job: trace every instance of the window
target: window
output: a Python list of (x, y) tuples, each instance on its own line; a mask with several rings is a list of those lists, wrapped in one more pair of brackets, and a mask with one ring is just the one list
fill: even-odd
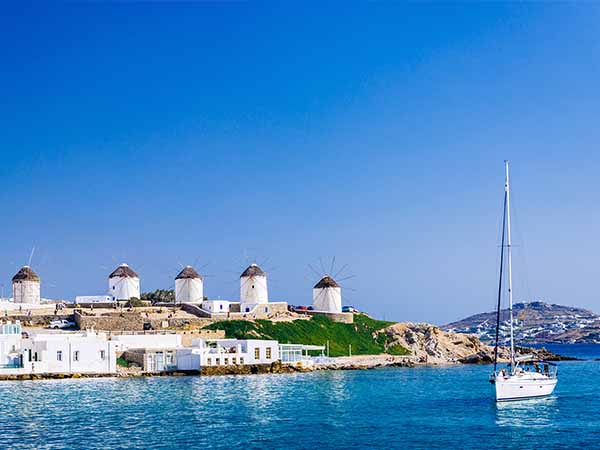
[(57, 351), (57, 361), (62, 361), (62, 351)]
[(166, 364), (168, 365), (172, 365), (173, 363), (173, 353), (171, 352), (167, 352), (166, 357)]
[(237, 364), (237, 360), (234, 356), (232, 359), (232, 364)]
[(73, 361), (79, 361), (79, 351), (74, 351), (73, 356)]
[(220, 365), (220, 358), (216, 358), (216, 365)]
[(100, 350), (100, 356), (101, 360), (105, 360), (106, 358), (105, 350)]
[(242, 357), (240, 357), (240, 364), (244, 364), (244, 358)]
[(272, 355), (272, 350), (269, 346), (267, 349), (266, 347), (266, 359), (271, 359)]
[(254, 355), (255, 359), (260, 359), (260, 348), (256, 347), (254, 351)]
[(212, 365), (212, 360), (213, 359), (209, 358), (207, 360), (207, 365), (210, 365), (208, 366)]
[(268, 307), (265, 307), (264, 310), (265, 313), (268, 313)]
[(229, 360), (227, 359), (229, 358), (224, 358), (224, 365), (228, 365)]

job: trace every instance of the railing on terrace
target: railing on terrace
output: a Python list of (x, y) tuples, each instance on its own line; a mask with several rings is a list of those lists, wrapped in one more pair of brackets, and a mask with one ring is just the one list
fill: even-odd
[(23, 365), (18, 363), (14, 363), (12, 364), (0, 364), (0, 369), (14, 369), (23, 368)]

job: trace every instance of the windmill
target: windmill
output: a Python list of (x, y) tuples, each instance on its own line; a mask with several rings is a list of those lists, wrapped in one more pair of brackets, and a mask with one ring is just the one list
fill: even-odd
[(203, 277), (190, 265), (186, 265), (175, 278), (175, 299), (176, 303), (201, 303), (204, 297), (203, 288)]
[(40, 278), (37, 273), (35, 273), (31, 267), (31, 264), (35, 250), (34, 246), (30, 253), (27, 265), (22, 266), (12, 278), (13, 303), (30, 304), (41, 304), (40, 285)]
[[(320, 265), (322, 272), (320, 273), (309, 263), (309, 268), (320, 277), (319, 281), (313, 286), (313, 307), (315, 311), (334, 313), (342, 313), (342, 287), (336, 279), (347, 268), (347, 264), (345, 265), (333, 275), (335, 262), (335, 258), (333, 256), (329, 272), (326, 272), (325, 267), (321, 258), (319, 258)], [(339, 279), (340, 282), (355, 277), (352, 275)]]
[(249, 312), (253, 310), (256, 305), (268, 303), (268, 298), (267, 275), (256, 263), (252, 263), (244, 270), (240, 276), (240, 307), (242, 312)]
[(40, 277), (33, 271), (29, 265), (24, 266), (13, 276), (12, 281), (13, 299), (14, 303), (31, 304), (39, 304), (41, 300), (40, 295)]
[(122, 263), (110, 274), (108, 279), (109, 285), (109, 294), (113, 300), (128, 300), (132, 298), (140, 298), (140, 280), (138, 274), (126, 264)]

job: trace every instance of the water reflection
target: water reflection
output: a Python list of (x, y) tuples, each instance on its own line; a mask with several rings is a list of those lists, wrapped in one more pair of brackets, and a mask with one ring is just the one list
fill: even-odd
[(524, 400), (496, 403), (496, 421), (497, 425), (505, 427), (517, 427), (540, 428), (547, 427), (553, 425), (555, 417), (558, 413), (557, 408), (557, 402), (555, 397), (551, 396), (546, 398)]

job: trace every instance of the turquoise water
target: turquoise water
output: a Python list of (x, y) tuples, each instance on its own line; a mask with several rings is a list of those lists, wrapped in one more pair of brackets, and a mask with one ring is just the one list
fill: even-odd
[(526, 449), (597, 448), (600, 444), (600, 362), (593, 361), (560, 363), (560, 380), (554, 396), (546, 399), (495, 405), (487, 378), (491, 366), (467, 366), (436, 368), (395, 368), (366, 371), (338, 371), (303, 374), (207, 377), (163, 377), (136, 379), (83, 379), (0, 383), (0, 442), (3, 449), (98, 449), (115, 448), (132, 449), (155, 448), (165, 449), (198, 448), (337, 448), (496, 449), (517, 448)]

